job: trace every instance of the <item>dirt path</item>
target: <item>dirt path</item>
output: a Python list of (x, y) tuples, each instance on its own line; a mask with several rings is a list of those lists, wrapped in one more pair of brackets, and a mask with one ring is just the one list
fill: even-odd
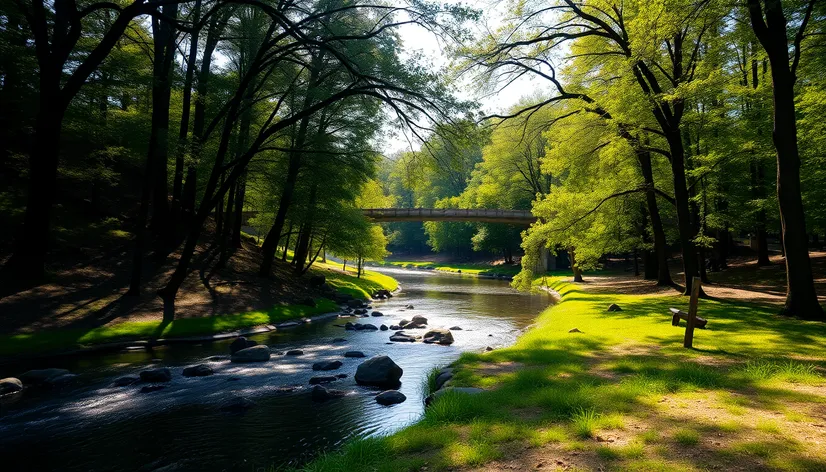
[[(737, 300), (776, 305), (784, 304), (786, 288), (784, 257), (773, 254), (770, 266), (758, 267), (754, 258), (739, 257), (731, 259), (727, 270), (708, 274), (710, 282), (703, 285), (703, 289), (710, 297), (723, 300)], [(679, 292), (683, 287), (658, 287), (655, 282), (636, 277), (629, 273), (621, 275), (601, 275), (594, 277), (585, 276), (585, 281), (580, 284), (584, 290), (599, 293), (639, 294), (652, 294), (671, 295)], [(818, 251), (811, 253), (816, 289), (822, 303), (826, 303), (826, 252)], [(683, 273), (678, 261), (674, 261), (670, 266), (673, 280), (679, 284), (683, 279)]]

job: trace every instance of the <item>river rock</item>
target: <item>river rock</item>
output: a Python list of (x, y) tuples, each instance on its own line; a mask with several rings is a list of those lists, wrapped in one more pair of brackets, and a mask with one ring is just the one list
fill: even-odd
[(380, 355), (367, 360), (358, 366), (355, 376), (356, 382), (363, 385), (368, 385), (394, 387), (399, 384), (399, 381), (403, 373), (403, 369), (399, 366), (388, 356)]
[(45, 369), (30, 370), (19, 376), (19, 379), (26, 385), (49, 387), (54, 386), (56, 381), (67, 374), (71, 374), (68, 370), (56, 368), (49, 368)]
[(159, 382), (167, 382), (171, 381), (172, 375), (170, 368), (156, 368), (145, 370), (140, 372), (140, 377), (141, 381), (154, 383)]
[(369, 323), (367, 324), (362, 325), (362, 330), (373, 331), (379, 330), (378, 329), (378, 327), (374, 326), (376, 325), (370, 324)]
[(452, 331), (459, 331), (463, 330), (462, 328), (458, 326), (453, 326), (455, 327), (448, 328)]
[(351, 322), (347, 322), (344, 326), (345, 330), (355, 330), (355, 324)]
[(610, 304), (607, 310), (607, 311), (611, 312), (615, 312), (622, 311), (621, 307), (618, 305), (613, 303), (611, 304)]
[(454, 339), (451, 332), (446, 329), (432, 329), (424, 334), (423, 342), (430, 344), (436, 343), (442, 345), (449, 345), (453, 343)]
[(119, 378), (118, 378), (113, 382), (113, 386), (118, 387), (128, 386), (137, 382), (141, 379), (135, 376), (124, 376)]
[(414, 309), (414, 306), (411, 304), (405, 306), (406, 309), (410, 310)]
[(396, 390), (390, 390), (379, 393), (375, 398), (376, 402), (382, 405), (387, 406), (404, 402), (406, 400), (406, 396), (400, 392)]
[(427, 318), (419, 315), (415, 315), (409, 323), (403, 326), (407, 329), (416, 329), (425, 328), (428, 322)]
[(264, 345), (259, 345), (247, 348), (246, 348), (236, 352), (231, 357), (231, 362), (239, 363), (262, 362), (268, 361), (271, 356), (271, 352), (268, 346)]
[(292, 350), (288, 350), (286, 353), (286, 355), (295, 356), (303, 355), (304, 354), (303, 350), (298, 349), (294, 349)]
[(348, 377), (348, 374), (344, 373), (340, 373), (335, 375), (335, 377), (339, 379), (343, 379)]
[(257, 404), (255, 402), (247, 398), (239, 396), (235, 396), (225, 401), (221, 404), (219, 408), (223, 411), (234, 412), (242, 412), (247, 410), (255, 406)]
[(405, 319), (402, 319), (398, 324), (398, 326), (403, 327), (404, 327), (410, 323), (410, 321)]
[(361, 358), (366, 357), (364, 353), (360, 351), (349, 351), (344, 354), (344, 357), (349, 358)]
[(485, 392), (485, 390), (480, 388), (470, 387), (446, 387), (435, 392), (429, 395), (425, 400), (425, 405), (430, 405), (434, 401), (447, 392), (454, 392), (462, 394), (470, 395), (474, 395)]
[(371, 316), (376, 317), (381, 317), (385, 315), (381, 312), (377, 311), (373, 311), (371, 314)]
[(343, 364), (341, 361), (336, 360), (332, 361), (325, 361), (314, 363), (312, 367), (313, 371), (324, 371), (335, 370), (341, 367)]
[(23, 385), (22, 381), (16, 378), (10, 377), (8, 378), (0, 379), (0, 396), (15, 393), (20, 391), (23, 389)]
[(353, 308), (360, 308), (365, 305), (363, 301), (355, 299), (351, 299), (346, 302), (348, 307)]
[(435, 380), (435, 389), (438, 390), (442, 388), (446, 382), (453, 378), (453, 371), (445, 371), (440, 373), (437, 376)]
[(386, 325), (382, 324), (383, 325), (380, 325), (379, 329), (382, 331), (387, 331), (389, 329)]
[(213, 369), (208, 366), (204, 364), (201, 364), (193, 366), (187, 367), (183, 369), (183, 377), (201, 377), (213, 375)]
[(258, 344), (256, 341), (249, 340), (242, 336), (235, 339), (230, 345), (230, 354), (234, 354), (238, 351), (247, 348), (255, 346)]
[(146, 385), (148, 386), (143, 386), (140, 390), (141, 393), (149, 393), (165, 389), (167, 387), (164, 385)]
[(407, 334), (402, 331), (399, 331), (394, 334), (390, 336), (390, 340), (394, 342), (416, 342), (416, 337)]
[(312, 390), (311, 395), (312, 400), (316, 402), (324, 402), (332, 399), (344, 397), (346, 394), (346, 392), (339, 390), (332, 389), (328, 389), (319, 385), (315, 385)]
[(388, 328), (391, 330), (397, 331), (402, 329), (403, 328), (399, 325), (392, 325)]
[(310, 378), (309, 383), (311, 385), (316, 385), (324, 383), (334, 382), (340, 379), (336, 376), (315, 376)]

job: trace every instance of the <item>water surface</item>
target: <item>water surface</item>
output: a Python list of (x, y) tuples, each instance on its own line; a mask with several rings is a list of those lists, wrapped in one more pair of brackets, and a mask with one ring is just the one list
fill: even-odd
[[(28, 392), (18, 401), (0, 406), (0, 454), (5, 470), (71, 471), (144, 470), (256, 471), (287, 464), (298, 464), (355, 436), (390, 433), (415, 421), (423, 414), (422, 390), (429, 370), (449, 364), (463, 352), (511, 344), (532, 319), (551, 302), (547, 295), (519, 295), (503, 281), (390, 268), (379, 269), (400, 281), (402, 292), (390, 300), (372, 305), (386, 316), (356, 321), (390, 325), (417, 314), (427, 317), (430, 327), (462, 327), (454, 332), (455, 344), (447, 346), (387, 342), (392, 331), (346, 331), (336, 326), (349, 319), (335, 319), (250, 337), (276, 351), (303, 349), (304, 356), (275, 355), (268, 363), (242, 365), (232, 364), (226, 360), (208, 361), (207, 357), (228, 354), (228, 342), (168, 346), (145, 350), (86, 355), (3, 368), (0, 377), (16, 375), (29, 368), (62, 367), (80, 375), (78, 383), (58, 391)], [(408, 398), (406, 402), (389, 407), (377, 405), (372, 397), (379, 391), (356, 385), (352, 375), (363, 360), (342, 357), (349, 350), (361, 350), (368, 356), (387, 354), (404, 370), (400, 389)], [(313, 361), (341, 359), (345, 366), (331, 373), (346, 373), (349, 377), (327, 386), (349, 392), (345, 398), (319, 403), (311, 402), (308, 385)], [(135, 374), (148, 367), (171, 367), (174, 379), (161, 391), (140, 393), (141, 384), (112, 388), (114, 378)], [(243, 413), (221, 412), (220, 405), (233, 395), (252, 399), (257, 405)], [(180, 374), (183, 367), (206, 362), (216, 371), (214, 376), (187, 379)], [(282, 386), (301, 386), (291, 393), (282, 393)], [(346, 338), (346, 343), (332, 342), (337, 338)]]

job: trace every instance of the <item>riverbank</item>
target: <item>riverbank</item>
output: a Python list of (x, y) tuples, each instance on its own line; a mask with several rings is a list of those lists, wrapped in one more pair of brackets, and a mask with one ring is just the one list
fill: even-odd
[[(72, 327), (48, 328), (0, 335), (0, 357), (5, 361), (26, 357), (67, 353), (109, 347), (116, 348), (129, 343), (142, 342), (158, 343), (183, 342), (190, 340), (204, 341), (213, 335), (266, 327), (262, 332), (273, 330), (275, 325), (288, 321), (314, 317), (336, 311), (338, 304), (310, 290), (306, 295), (307, 300), (297, 303), (280, 303), (238, 313), (224, 313), (213, 311), (205, 311), (202, 316), (189, 316), (166, 323), (162, 320), (159, 313), (150, 317), (144, 316), (136, 317), (127, 312), (124, 316), (125, 320), (115, 319), (101, 326), (72, 328)], [(344, 271), (332, 265), (317, 263), (305, 277), (323, 275), (328, 283), (336, 292), (368, 300), (372, 294), (381, 289), (395, 291), (399, 284), (391, 277), (376, 272), (368, 271), (359, 278), (349, 271)], [(100, 316), (90, 310), (85, 316), (92, 317)], [(86, 302), (82, 300), (75, 303), (81, 308)], [(235, 293), (238, 297), (249, 298), (249, 295)], [(234, 284), (243, 291), (244, 284)]]
[(520, 264), (512, 264), (508, 265), (502, 264), (497, 265), (482, 263), (462, 263), (448, 262), (450, 263), (427, 261), (385, 261), (381, 265), (412, 269), (433, 270), (443, 272), (477, 276), (483, 276), (495, 278), (511, 278), (515, 275), (520, 272), (521, 268)]
[[(683, 327), (672, 327), (668, 307), (686, 308), (688, 298), (665, 292), (632, 290), (627, 293), (607, 292), (596, 276), (587, 284), (573, 284), (565, 277), (546, 277), (547, 285), (561, 294), (561, 302), (540, 314), (534, 326), (511, 347), (480, 354), (465, 354), (457, 363), (451, 386), (479, 387), (487, 391), (476, 395), (445, 393), (427, 411), (420, 422), (391, 436), (359, 440), (306, 466), (306, 470), (525, 470), (826, 470), (826, 337), (823, 324), (776, 317), (776, 306), (721, 300), (701, 300), (698, 313), (709, 320), (708, 328), (696, 331), (693, 351), (682, 348)], [(611, 303), (619, 304), (621, 311), (606, 311)], [(615, 276), (608, 286), (618, 287)]]

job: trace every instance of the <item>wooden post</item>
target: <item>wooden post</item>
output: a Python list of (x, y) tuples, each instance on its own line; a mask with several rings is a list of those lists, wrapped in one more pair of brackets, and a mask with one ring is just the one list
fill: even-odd
[(693, 277), (692, 290), (690, 297), (690, 302), (684, 341), (684, 348), (692, 348), (694, 331), (695, 328), (701, 282), (700, 277)]

